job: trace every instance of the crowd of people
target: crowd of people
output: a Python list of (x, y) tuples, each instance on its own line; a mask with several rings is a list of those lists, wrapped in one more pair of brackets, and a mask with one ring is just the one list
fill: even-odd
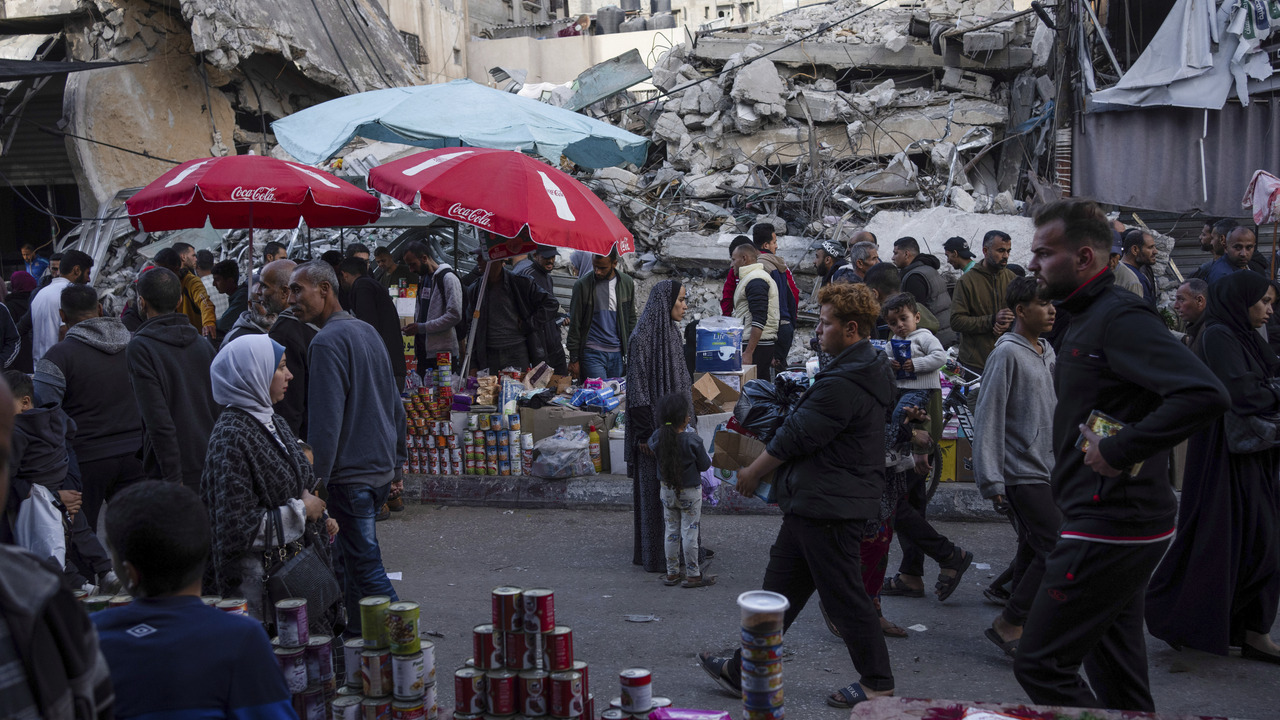
[[(91, 285), (93, 259), (72, 249), (46, 261), (27, 246), (0, 316), (0, 355), (7, 369), (0, 396), (4, 562), (0, 572), (0, 713), (8, 718), (115, 713), (128, 717), (183, 707), (253, 708), (267, 718), (291, 713), (264, 633), (246, 630), (200, 602), (200, 594), (245, 598), (247, 613), (269, 627), (275, 619), (267, 582), (273, 563), (309, 547), (336, 576), (341, 596), (309, 617), (322, 634), (360, 634), (360, 597), (396, 594), (383, 568), (376, 521), (403, 506), (405, 338), (411, 337), (419, 373), (431, 371), (439, 354), (470, 350), (475, 371), (522, 370), (542, 362), (575, 378), (622, 377), (627, 380), (626, 462), (634, 485), (634, 562), (669, 586), (705, 587), (716, 582), (700, 532), (701, 474), (711, 463), (692, 425), (687, 286), (676, 278), (656, 282), (638, 313), (636, 284), (613, 255), (573, 257), (571, 301), (562, 309), (552, 277), (558, 251), (542, 247), (515, 264), (488, 262), (464, 278), (426, 243), (408, 242), (399, 255), (357, 244), (301, 264), (270, 242), (255, 273), (181, 243), (155, 253), (122, 317), (105, 317)], [(1171, 644), (1280, 664), (1280, 649), (1268, 635), (1280, 600), (1280, 490), (1278, 333), (1268, 333), (1277, 286), (1255, 263), (1253, 232), (1225, 223), (1206, 223), (1204, 246), (1218, 255), (1176, 290), (1174, 306), (1186, 332), (1173, 334), (1155, 311), (1154, 241), (1147, 231), (1116, 228), (1093, 202), (1067, 199), (1039, 210), (1027, 270), (1009, 265), (1012, 238), (995, 228), (982, 237), (980, 257), (958, 236), (944, 243), (946, 268), (913, 237), (898, 238), (886, 263), (871, 232), (823, 244), (815, 252), (818, 372), (759, 457), (736, 474), (737, 491), (750, 497), (770, 475), (783, 520), (764, 571), (763, 587), (788, 597), (787, 628), (816, 591), (827, 627), (844, 641), (859, 678), (826, 698), (842, 709), (895, 690), (886, 639), (907, 635), (881, 611), (881, 596), (925, 597), (925, 557), (939, 567), (932, 595), (945, 601), (958, 589), (975, 556), (938, 532), (925, 516), (925, 485), (942, 428), (942, 371), (953, 345), (960, 371), (982, 380), (974, 394), (973, 470), (978, 489), (1016, 528), (1015, 560), (982, 594), (1003, 608), (982, 633), (1013, 660), (1013, 673), (1034, 703), (1152, 711), (1143, 629)], [(743, 360), (763, 380), (788, 367), (803, 300), (770, 224), (733, 239), (720, 309), (743, 322)], [(37, 500), (56, 506), (68, 522), (61, 577), (14, 547), (16, 515)], [(137, 602), (86, 618), (65, 587), (92, 593), (129, 592)], [(700, 664), (723, 688), (740, 692), (741, 658), (702, 653)], [(177, 694), (144, 690), (198, 674), (216, 667), (216, 690)], [(227, 649), (169, 665), (157, 660), (164, 648), (211, 644)], [(1188, 442), (1182, 505), (1174, 494), (1169, 455)], [(414, 318), (402, 324), (391, 295), (412, 287)], [(892, 574), (887, 561), (896, 534), (903, 558)]]

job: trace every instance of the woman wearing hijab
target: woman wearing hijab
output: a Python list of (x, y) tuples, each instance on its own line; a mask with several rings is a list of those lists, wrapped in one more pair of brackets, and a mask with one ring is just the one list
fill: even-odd
[[(1241, 646), (1241, 657), (1280, 664), (1280, 649), (1269, 635), (1280, 601), (1280, 499), (1280, 448), (1245, 454), (1229, 452), (1224, 417), (1190, 438), (1176, 538), (1151, 580), (1146, 601), (1146, 618), (1151, 634), (1177, 648), (1184, 646), (1226, 656), (1230, 646)], [(1230, 391), (1231, 412), (1244, 417), (1280, 411), (1280, 391), (1274, 383), (1280, 361), (1257, 332), (1268, 320), (1277, 295), (1275, 287), (1263, 277), (1248, 270), (1236, 272), (1209, 285), (1209, 303), (1195, 351)]]
[(9, 290), (4, 300), (4, 304), (17, 327), (19, 332), (20, 345), (16, 359), (7, 369), (14, 369), (29, 373), (33, 372), (33, 363), (31, 339), (31, 322), (28, 316), (30, 308), (31, 296), (37, 285), (35, 279), (26, 271), (17, 271), (11, 274)]
[[(279, 546), (273, 518), (278, 509), (286, 545), (318, 532), (325, 504), (309, 491), (316, 483), (311, 467), (289, 426), (271, 407), (282, 398), (291, 376), (284, 363), (284, 347), (265, 335), (241, 336), (221, 349), (211, 366), (213, 400), (225, 407), (211, 433), (201, 482), (201, 493), (210, 514), (212, 534), (211, 560), (206, 572), (206, 593), (246, 598), (250, 615), (268, 624), (274, 623), (273, 608), (264, 599), (264, 552)], [(312, 627), (326, 633), (332, 629), (323, 609), (309, 608)]]
[(633, 564), (642, 565), (647, 572), (660, 573), (666, 570), (664, 539), (664, 511), (660, 498), (660, 484), (656, 459), (646, 443), (658, 424), (656, 409), (659, 399), (668, 393), (678, 393), (691, 399), (692, 380), (684, 359), (684, 348), (679, 322), (683, 320), (687, 306), (684, 286), (678, 280), (664, 280), (654, 287), (629, 341), (628, 352), (627, 395), (628, 405), (625, 444), (625, 457), (629, 474), (633, 480), (634, 544)]

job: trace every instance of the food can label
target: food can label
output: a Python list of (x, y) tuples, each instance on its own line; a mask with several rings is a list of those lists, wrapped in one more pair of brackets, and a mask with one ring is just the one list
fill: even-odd
[(291, 694), (296, 694), (305, 691), (308, 685), (307, 666), (303, 650), (287, 650), (282, 648), (276, 650), (277, 662), (284, 677), (286, 686)]
[(763, 692), (757, 692), (749, 691), (744, 688), (742, 695), (744, 707), (758, 709), (767, 709), (779, 707), (783, 706), (783, 690), (780, 688), (776, 690)]
[(426, 672), (424, 658), (422, 652), (411, 655), (393, 655), (392, 659), (393, 681), (393, 696), (399, 699), (413, 699), (420, 698), (424, 690), (426, 682)]

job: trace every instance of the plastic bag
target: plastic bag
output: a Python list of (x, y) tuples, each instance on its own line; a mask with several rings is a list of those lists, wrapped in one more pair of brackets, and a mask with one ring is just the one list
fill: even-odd
[(16, 543), (41, 558), (51, 558), (56, 561), (59, 567), (65, 567), (66, 549), (66, 536), (63, 523), (63, 515), (52, 493), (41, 485), (33, 485), (30, 497), (20, 503), (14, 530)]
[(589, 438), (581, 426), (560, 427), (556, 434), (535, 443), (532, 464), (530, 472), (533, 476), (551, 479), (563, 479), (577, 476), (594, 475), (595, 471), (589, 448)]
[(741, 427), (754, 435), (763, 442), (768, 443), (784, 420), (790, 406), (790, 401), (785, 393), (781, 393), (773, 383), (758, 379), (747, 382), (734, 409), (734, 415)]

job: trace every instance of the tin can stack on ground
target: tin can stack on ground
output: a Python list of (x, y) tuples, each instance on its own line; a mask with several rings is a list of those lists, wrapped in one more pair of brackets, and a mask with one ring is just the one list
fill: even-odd
[(451, 411), (453, 400), (451, 361), (450, 353), (437, 353), (437, 368), (428, 373), (424, 380), (425, 384), (403, 400), (407, 421), (406, 438), (407, 457), (403, 471), (411, 474), (456, 475), (463, 474), (464, 466), (463, 457), (451, 419)]
[(88, 614), (111, 608), (120, 607), (130, 604), (133, 599), (129, 594), (111, 595), (89, 595), (85, 590), (75, 590), (72, 595), (83, 604)]
[(485, 717), (551, 717), (565, 719), (595, 720), (587, 663), (574, 658), (572, 629), (556, 624), (554, 594), (550, 589), (523, 589), (512, 587), (498, 587), (491, 592), (491, 621), (473, 628), (473, 657), (455, 672), (455, 719), (474, 720)]
[(388, 596), (371, 596), (361, 599), (362, 638), (348, 641), (344, 647), (347, 669), (344, 687), (339, 692), (340, 697), (354, 697), (359, 700), (342, 700), (334, 706), (334, 720), (362, 720), (367, 717), (382, 720), (433, 720), (438, 714), (436, 695), (434, 645), (419, 639), (419, 603), (408, 601), (391, 602)]
[(783, 616), (790, 603), (785, 597), (777, 593), (757, 590), (743, 593), (738, 597), (742, 624), (742, 671), (741, 684), (744, 709), (743, 720), (783, 720), (782, 651)]
[[(274, 652), (287, 687), (293, 698), (294, 708), (300, 720), (329, 720), (331, 704), (337, 699), (337, 682), (332, 653), (332, 637), (325, 635), (312, 635), (309, 626), (307, 600), (300, 598), (289, 598), (274, 603), (277, 636), (273, 639)], [(236, 601), (219, 601), (218, 606)]]
[[(520, 431), (520, 418), (518, 414), (503, 415), (499, 414), (473, 413), (468, 415), (468, 424), (463, 436), (465, 464), (465, 474), (473, 475), (510, 476), (523, 474), (527, 465), (522, 448), (522, 435)], [(532, 449), (532, 436), (528, 435), (530, 454)]]

